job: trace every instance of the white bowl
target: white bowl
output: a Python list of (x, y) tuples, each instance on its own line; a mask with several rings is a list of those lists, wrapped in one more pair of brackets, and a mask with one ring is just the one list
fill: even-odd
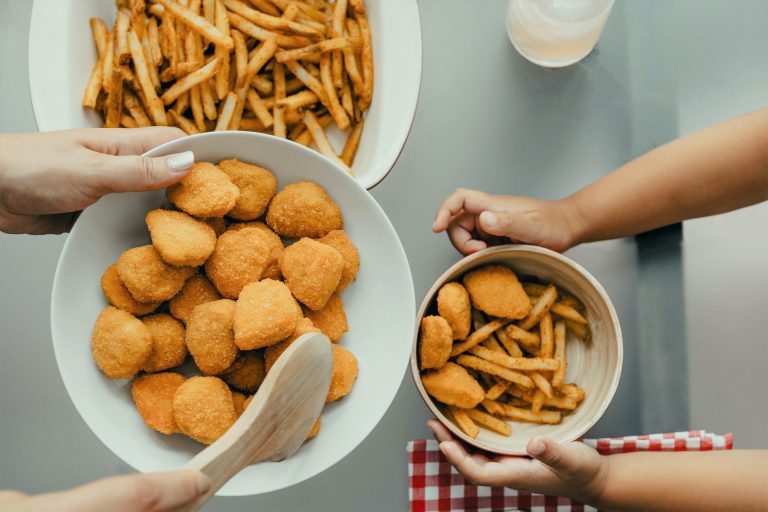
[[(525, 455), (527, 442), (534, 436), (545, 435), (559, 442), (569, 442), (580, 438), (599, 420), (612, 400), (620, 379), (623, 357), (623, 341), (618, 318), (610, 299), (601, 285), (588, 271), (567, 257), (547, 249), (526, 245), (505, 245), (484, 250), (464, 258), (449, 268), (435, 283), (426, 295), (417, 314), (418, 322), (414, 330), (410, 365), (413, 378), (422, 397), (432, 412), (457, 437), (469, 444), (489, 452), (507, 455)], [(574, 382), (586, 391), (586, 399), (570, 414), (566, 415), (559, 425), (541, 425), (530, 423), (509, 421), (513, 431), (510, 436), (503, 436), (482, 428), (477, 438), (468, 437), (451, 421), (445, 417), (427, 393), (421, 381), (417, 355), (418, 327), (423, 316), (436, 313), (435, 299), (439, 289), (444, 283), (457, 280), (468, 271), (489, 264), (501, 264), (509, 267), (519, 276), (535, 277), (547, 283), (554, 283), (559, 290), (568, 291), (585, 303), (592, 336), (591, 344), (568, 338), (566, 355), (567, 363), (566, 382)]]
[[(295, 143), (260, 134), (241, 132), (218, 132), (177, 139), (148, 152), (151, 157), (192, 149), (198, 161), (215, 161), (229, 156), (268, 167), (277, 177), (281, 188), (291, 182), (308, 179), (320, 183), (343, 210), (346, 231), (360, 250), (361, 266), (357, 279), (343, 294), (350, 330), (339, 343), (357, 356), (360, 368), (357, 382), (349, 395), (325, 408), (320, 434), (286, 461), (249, 466), (225, 485), (217, 494), (228, 496), (260, 494), (296, 484), (325, 470), (346, 456), (373, 430), (392, 402), (404, 376), (409, 356), (415, 309), (414, 291), (408, 263), (398, 236), (381, 208), (364, 188), (317, 153)], [(91, 357), (90, 336), (97, 315), (107, 305), (100, 288), (100, 275), (125, 249), (150, 243), (144, 220), (146, 212), (165, 204), (163, 191), (108, 195), (82, 213), (66, 242), (55, 275), (51, 305), (52, 338), (57, 362), (67, 391), (79, 413), (98, 438), (120, 458), (141, 472), (178, 469), (203, 447), (182, 435), (165, 436), (147, 428), (132, 403), (129, 380), (109, 380), (98, 370)]]
[[(372, 105), (367, 114), (365, 127), (354, 166), (357, 178), (364, 187), (371, 188), (383, 179), (395, 164), (409, 133), (415, 113), (420, 85), (422, 60), (421, 33), (417, 0), (365, 0), (373, 39), (375, 84)], [(115, 14), (115, 0), (35, 0), (31, 18), (28, 55), (30, 92), (38, 128), (42, 131), (102, 126), (98, 115), (81, 107), (81, 97), (97, 56), (88, 22), (90, 17), (102, 17), (111, 27)], [(338, 133), (330, 133), (331, 141), (340, 152), (344, 138)]]

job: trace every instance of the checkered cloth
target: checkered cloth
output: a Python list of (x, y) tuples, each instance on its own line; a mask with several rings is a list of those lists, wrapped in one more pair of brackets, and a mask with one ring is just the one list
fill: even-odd
[[(409, 442), (407, 448), (409, 459), (409, 497), (412, 512), (476, 512), (518, 510), (530, 512), (568, 512), (597, 511), (593, 507), (565, 498), (520, 492), (507, 488), (495, 488), (471, 485), (463, 479), (441, 454), (437, 441), (422, 439)], [(583, 440), (603, 455), (641, 451), (693, 451), (730, 450), (733, 446), (732, 434), (718, 435), (700, 431)]]

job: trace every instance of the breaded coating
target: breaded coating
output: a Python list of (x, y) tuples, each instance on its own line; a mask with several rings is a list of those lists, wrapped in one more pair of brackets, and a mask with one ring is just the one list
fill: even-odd
[(186, 345), (198, 368), (206, 375), (216, 375), (225, 371), (233, 364), (240, 352), (234, 342), (233, 323), (236, 303), (228, 298), (197, 305), (193, 310), (187, 322)]
[(284, 248), (283, 243), (279, 235), (273, 232), (267, 225), (262, 222), (256, 221), (251, 222), (232, 223), (227, 230), (241, 230), (247, 228), (255, 228), (261, 230), (270, 240), (270, 257), (269, 262), (261, 275), (261, 279), (268, 279), (282, 280), (282, 274), (279, 267), (279, 259), (283, 252)]
[(149, 212), (145, 218), (151, 237), (153, 245), (165, 262), (175, 266), (198, 266), (203, 264), (213, 251), (216, 244), (216, 235), (214, 229), (204, 222), (196, 219), (182, 212), (158, 209)]
[(173, 400), (173, 409), (174, 417), (181, 432), (204, 444), (211, 444), (224, 434), (237, 419), (232, 393), (224, 382), (216, 377), (204, 376), (195, 376), (184, 382), (175, 393)]
[(422, 375), (422, 382), (428, 394), (443, 403), (466, 409), (475, 408), (484, 398), (485, 394), (482, 387), (463, 367), (451, 362), (447, 363), (437, 370), (430, 370)]
[(266, 222), (276, 233), (282, 236), (294, 238), (308, 237), (315, 238), (323, 237), (331, 231), (343, 228), (343, 219), (341, 210), (337, 204), (330, 198), (322, 187), (316, 183), (308, 181), (301, 181), (286, 186), (274, 196), (267, 212)]
[(258, 281), (271, 260), (273, 243), (269, 236), (257, 228), (247, 228), (245, 229), (227, 231), (218, 239), (215, 250), (205, 265), (206, 274), (222, 295), (227, 298), (237, 299), (243, 287), (248, 284)]
[(334, 293), (329, 299), (326, 304), (322, 309), (315, 311), (306, 308), (302, 309), (306, 317), (312, 321), (312, 323), (334, 342), (338, 341), (349, 329), (347, 317), (343, 307), (343, 301), (341, 297), (338, 293)]
[(239, 418), (245, 410), (245, 402), (248, 398), (243, 394), (236, 391), (232, 391), (233, 404), (234, 406), (236, 417)]
[(114, 264), (106, 269), (101, 279), (101, 286), (104, 294), (109, 303), (118, 308), (134, 315), (140, 316), (148, 314), (152, 312), (160, 306), (161, 302), (140, 303), (135, 300), (123, 283), (118, 274), (116, 264)]
[(309, 440), (315, 437), (316, 437), (320, 430), (321, 426), (321, 417), (318, 417), (311, 429), (306, 438), (306, 440)]
[(522, 319), (530, 312), (531, 302), (513, 271), (507, 267), (499, 265), (489, 265), (469, 272), (464, 276), (463, 281), (475, 308), (491, 316), (512, 319)]
[(326, 402), (329, 403), (339, 399), (348, 394), (351, 390), (358, 374), (358, 362), (355, 356), (351, 352), (336, 344), (332, 344), (334, 358), (333, 365), (333, 373), (330, 387)]
[(259, 282), (249, 284), (244, 287), (237, 302), (234, 325), (235, 335), (235, 342), (241, 350), (251, 350), (272, 345), (286, 338), (294, 331), (298, 318), (297, 312), (299, 308), (289, 289), (283, 282), (267, 279)]
[(187, 347), (185, 341), (185, 328), (180, 322), (168, 314), (161, 313), (144, 317), (140, 319), (149, 330), (153, 341), (153, 347), (149, 357), (142, 368), (146, 372), (157, 372), (169, 369), (182, 364), (187, 357)]
[(233, 387), (249, 393), (253, 393), (258, 390), (266, 375), (264, 356), (264, 351), (261, 350), (243, 351), (231, 366), (220, 377), (228, 384)]
[(471, 325), (471, 308), (469, 295), (463, 285), (457, 282), (451, 282), (443, 285), (438, 292), (437, 301), (437, 307), (439, 315), (447, 321), (452, 330), (452, 335), (454, 340), (464, 340), (468, 336)]
[(344, 260), (344, 266), (340, 282), (337, 291), (341, 293), (355, 278), (360, 266), (360, 258), (358, 249), (352, 242), (344, 230), (333, 230), (323, 237), (318, 239), (318, 242), (331, 246), (339, 252)]
[(139, 319), (126, 312), (108, 305), (98, 316), (93, 329), (91, 342), (93, 358), (100, 370), (111, 379), (123, 379), (130, 378), (141, 370), (152, 350), (152, 338), (149, 330)]
[(131, 387), (131, 393), (137, 409), (147, 426), (161, 433), (168, 435), (180, 432), (173, 413), (173, 398), (177, 389), (187, 380), (181, 374), (170, 372), (147, 374), (140, 376), (133, 380)]
[(240, 194), (238, 187), (232, 182), (229, 176), (213, 164), (206, 162), (196, 162), (189, 173), (178, 183), (167, 188), (166, 193), (167, 198), (179, 209), (197, 217), (223, 217), (234, 207)]
[(422, 369), (439, 368), (443, 366), (449, 359), (453, 341), (453, 334), (450, 326), (446, 320), (439, 316), (427, 316), (422, 319), (420, 329), (420, 360)]
[(253, 220), (264, 214), (269, 203), (276, 192), (278, 183), (276, 177), (268, 170), (259, 166), (242, 162), (235, 159), (227, 159), (219, 162), (218, 167), (229, 176), (233, 183), (239, 188), (240, 194), (235, 205), (227, 214), (232, 218), (240, 220)]
[(297, 339), (301, 336), (308, 333), (321, 333), (322, 331), (313, 325), (311, 320), (302, 317), (298, 320), (295, 328), (292, 334), (287, 338), (275, 344), (268, 347), (264, 350), (264, 360), (265, 372), (269, 371), (283, 352)]
[(130, 249), (122, 254), (116, 263), (118, 275), (136, 301), (145, 303), (169, 300), (179, 292), (189, 278), (198, 271), (193, 267), (178, 267), (165, 263), (152, 245)]
[(212, 217), (208, 218), (199, 218), (203, 221), (210, 227), (214, 230), (216, 237), (218, 237), (226, 231), (228, 226), (226, 219), (223, 217)]
[(313, 310), (318, 310), (323, 308), (328, 300), (338, 287), (344, 265), (344, 261), (341, 255), (336, 249), (309, 238), (303, 238), (285, 249), (279, 261), (281, 270), (287, 285), (297, 300)]
[(221, 296), (213, 284), (209, 281), (207, 277), (201, 274), (197, 274), (189, 279), (179, 293), (170, 300), (169, 304), (169, 308), (172, 315), (186, 324), (192, 311), (197, 305), (221, 299)]

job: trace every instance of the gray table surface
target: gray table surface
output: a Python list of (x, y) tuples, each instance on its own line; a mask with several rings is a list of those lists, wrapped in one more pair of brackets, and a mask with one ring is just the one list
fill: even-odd
[[(639, 154), (678, 135), (679, 76), (686, 72), (686, 59), (696, 57), (694, 45), (679, 44), (691, 27), (681, 22), (694, 6), (708, 5), (696, 11), (700, 21), (729, 10), (727, 2), (617, 2), (596, 51), (583, 62), (562, 70), (545, 70), (522, 59), (508, 42), (504, 27), (505, 0), (421, 0), (424, 60), (422, 90), (412, 133), (391, 175), (372, 192), (392, 220), (409, 257), (418, 301), (439, 273), (459, 257), (445, 237), (432, 234), (430, 228), (436, 206), (453, 188), (464, 187), (548, 198), (561, 197), (605, 174)], [(50, 341), (49, 302), (53, 273), (65, 236), (32, 237), (0, 235), (0, 486), (31, 492), (60, 489), (130, 470), (93, 436), (72, 406), (59, 378)], [(646, 240), (629, 239), (585, 245), (568, 254), (591, 271), (606, 288), (619, 312), (626, 344), (625, 367), (617, 397), (591, 435), (615, 435), (687, 428), (685, 353), (679, 233), (674, 232)], [(405, 510), (407, 506), (407, 441), (427, 436), (427, 412), (407, 374), (392, 407), (379, 425), (357, 449), (331, 469), (299, 486), (255, 498), (215, 498), (208, 510)], [(31, 1), (0, 0), (0, 131), (36, 131), (28, 93), (26, 50)], [(667, 358), (659, 357), (659, 346), (668, 340), (679, 340), (666, 346)], [(747, 6), (740, 18), (751, 27)], [(677, 393), (658, 393), (676, 384)], [(764, 58), (755, 46), (753, 56)]]

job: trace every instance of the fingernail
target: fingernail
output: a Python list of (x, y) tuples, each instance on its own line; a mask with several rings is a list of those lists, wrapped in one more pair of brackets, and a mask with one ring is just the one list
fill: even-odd
[(543, 441), (537, 439), (532, 442), (528, 448), (529, 455), (541, 455), (546, 449), (545, 445)]
[(166, 161), (169, 168), (174, 172), (183, 172), (188, 170), (193, 165), (195, 160), (194, 153), (191, 151), (185, 151), (185, 152), (174, 154), (167, 157)]
[(197, 479), (197, 488), (199, 495), (203, 495), (209, 491), (211, 487), (211, 482), (209, 478), (203, 473), (199, 473)]
[(484, 215), (484, 220), (486, 225), (490, 227), (494, 227), (497, 223), (497, 219), (496, 215), (490, 212), (485, 212)]

